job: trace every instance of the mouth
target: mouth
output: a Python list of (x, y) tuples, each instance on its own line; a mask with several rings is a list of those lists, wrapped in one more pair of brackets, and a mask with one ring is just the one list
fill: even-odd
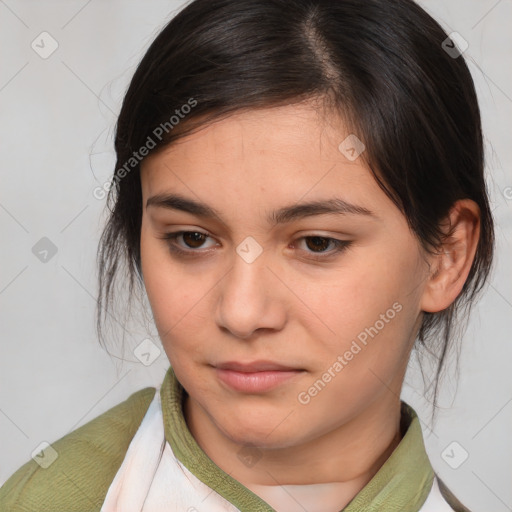
[(222, 383), (232, 390), (244, 393), (255, 394), (266, 392), (276, 388), (293, 378), (305, 372), (304, 369), (292, 367), (269, 361), (256, 361), (245, 363), (230, 361), (229, 362), (221, 363), (214, 365), (217, 376)]

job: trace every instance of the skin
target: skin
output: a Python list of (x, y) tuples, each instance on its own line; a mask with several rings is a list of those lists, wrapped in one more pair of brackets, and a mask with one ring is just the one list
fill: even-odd
[[(424, 311), (437, 312), (449, 306), (459, 294), (470, 270), (479, 234), (478, 206), (468, 199), (457, 202), (445, 223), (454, 231), (438, 255), (425, 254), (400, 211), (380, 189), (361, 157), (351, 162), (337, 147), (351, 133), (338, 118), (330, 117), (310, 102), (275, 108), (240, 112), (207, 126), (143, 160), (141, 172), (143, 211), (141, 234), (141, 260), (145, 286), (163, 346), (176, 375), (188, 393), (184, 408), (187, 425), (203, 451), (223, 470), (256, 492), (263, 486), (330, 483), (338, 509), (347, 504), (376, 473), (400, 441), (400, 392), (409, 356)], [(270, 392), (246, 393), (232, 390), (219, 380), (215, 366), (226, 361), (269, 360), (303, 370)], [(292, 204), (336, 197), (372, 211), (375, 216), (320, 214), (273, 226), (265, 219), (269, 212)], [(402, 309), (305, 405), (298, 400), (350, 347), (353, 340), (397, 303)], [(145, 205), (149, 197), (172, 192), (209, 205), (219, 213), (212, 220), (178, 210)], [(165, 234), (182, 230), (210, 234), (194, 243), (195, 239), (178, 237), (173, 243), (196, 257), (180, 257), (170, 250), (171, 241), (162, 239)], [(250, 235), (264, 251), (249, 264), (235, 250)], [(351, 242), (350, 246), (337, 254), (326, 239), (318, 250), (306, 236), (327, 237)], [(261, 457), (253, 467), (245, 466), (238, 454), (250, 445)]]

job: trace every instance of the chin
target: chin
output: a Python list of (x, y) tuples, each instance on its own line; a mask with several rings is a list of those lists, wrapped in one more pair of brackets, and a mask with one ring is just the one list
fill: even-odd
[[(224, 435), (237, 445), (246, 446), (251, 446), (263, 449), (275, 449), (286, 448), (296, 443), (295, 436), (291, 433), (289, 428), (282, 428), (278, 429), (270, 426), (268, 419), (260, 422), (251, 422), (246, 419), (241, 421), (231, 422), (227, 424), (217, 423), (217, 427), (222, 431)], [(279, 421), (275, 421), (275, 425), (279, 425)]]

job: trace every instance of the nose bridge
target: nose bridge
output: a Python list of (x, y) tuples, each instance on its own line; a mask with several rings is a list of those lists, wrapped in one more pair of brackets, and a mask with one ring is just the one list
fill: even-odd
[(267, 267), (267, 257), (263, 252), (263, 248), (253, 239), (246, 239), (236, 247), (231, 268), (221, 281), (217, 309), (217, 322), (237, 336), (244, 338), (250, 336), (253, 331), (259, 328), (277, 328), (282, 318), (280, 311), (281, 306), (273, 295), (275, 287), (269, 283), (269, 279), (276, 279)]
[(261, 254), (256, 254), (255, 248), (251, 243), (243, 242), (236, 248), (236, 252), (233, 258), (233, 264), (231, 269), (226, 276), (224, 280), (223, 291), (223, 302), (230, 307), (245, 304), (246, 308), (254, 310), (260, 308), (265, 299), (266, 291), (263, 285), (267, 278), (265, 274), (269, 273), (266, 267), (266, 257)]

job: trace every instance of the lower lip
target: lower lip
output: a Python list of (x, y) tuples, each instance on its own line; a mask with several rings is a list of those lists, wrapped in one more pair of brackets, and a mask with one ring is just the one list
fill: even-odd
[(224, 369), (216, 369), (219, 379), (228, 386), (236, 391), (248, 393), (259, 393), (271, 390), (277, 387), (292, 378), (302, 373), (300, 370), (286, 371), (271, 371), (249, 372), (242, 372)]

